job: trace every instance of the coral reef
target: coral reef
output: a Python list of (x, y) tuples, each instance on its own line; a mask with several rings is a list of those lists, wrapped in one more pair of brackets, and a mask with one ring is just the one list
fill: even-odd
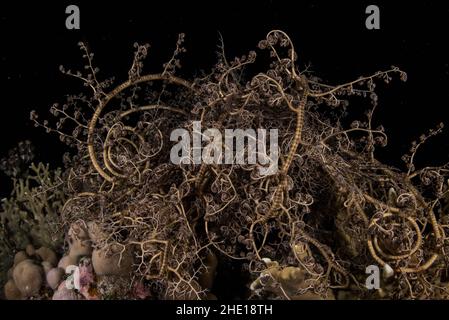
[[(64, 233), (59, 213), (62, 206), (65, 201), (64, 180), (61, 169), (52, 170), (48, 165), (41, 163), (28, 165), (30, 161), (34, 158), (32, 145), (28, 142), (20, 142), (18, 147), (11, 150), (8, 157), (1, 160), (1, 170), (12, 178), (13, 189), (9, 198), (2, 199), (2, 207), (0, 213), (0, 285), (4, 284), (6, 272), (12, 263), (11, 258), (17, 252), (26, 248), (26, 252), (20, 252), (20, 255), (34, 256), (34, 246), (40, 247), (44, 250), (50, 249), (58, 251), (62, 246)], [(48, 255), (48, 252), (40, 251), (37, 254)]]
[[(34, 174), (16, 182), (12, 198), (3, 203), (1, 238), (12, 242), (11, 248), (26, 248), (17, 258), (13, 273), (14, 282), (8, 281), (4, 289), (8, 298), (30, 297), (42, 286), (44, 267), (47, 287), (55, 290), (52, 299), (220, 299), (216, 286), (221, 264), (232, 263), (249, 279), (241, 298), (298, 299), (413, 299), (448, 298), (448, 217), (447, 204), (449, 166), (415, 168), (415, 157), (423, 144), (443, 130), (442, 124), (421, 137), (404, 157), (405, 169), (391, 167), (377, 160), (375, 151), (387, 144), (386, 130), (373, 118), (378, 104), (376, 82), (390, 83), (395, 75), (405, 82), (407, 74), (396, 67), (338, 85), (330, 85), (307, 70), (300, 70), (294, 45), (284, 32), (274, 29), (259, 44), (260, 53), (252, 52), (228, 62), (222, 44), (218, 62), (210, 73), (188, 81), (176, 75), (180, 66), (179, 56), (184, 52), (184, 35), (180, 35), (173, 55), (158, 74), (144, 74), (143, 63), (150, 45), (137, 45), (127, 80), (118, 84), (111, 79), (101, 80), (99, 70), (93, 66), (93, 55), (83, 43), (79, 44), (87, 65), (83, 72), (61, 69), (63, 73), (81, 80), (89, 92), (70, 96), (63, 105), (55, 104), (49, 109), (57, 122), (41, 121), (35, 112), (30, 113), (35, 125), (55, 134), (75, 151), (64, 156), (65, 170), (51, 173), (46, 166), (31, 166)], [(280, 168), (275, 175), (260, 174), (272, 164), (171, 163), (171, 132), (180, 127), (192, 133), (195, 121), (200, 121), (204, 128), (224, 129), (279, 128)], [(28, 248), (26, 244), (56, 245), (52, 230), (55, 220), (64, 226), (68, 247), (56, 267), (57, 257), (44, 249)], [(366, 266), (377, 265), (383, 270), (381, 289), (371, 290), (365, 286)], [(355, 102), (361, 107), (367, 99), (366, 113), (359, 120), (351, 116), (351, 104)], [(33, 252), (36, 259), (48, 261), (48, 265), (37, 264), (27, 257)], [(28, 186), (31, 179), (38, 180), (40, 193)], [(34, 223), (18, 227), (29, 213)], [(15, 237), (8, 230), (25, 230)], [(29, 282), (28, 274), (34, 274), (34, 283)], [(18, 238), (29, 233), (31, 238)]]

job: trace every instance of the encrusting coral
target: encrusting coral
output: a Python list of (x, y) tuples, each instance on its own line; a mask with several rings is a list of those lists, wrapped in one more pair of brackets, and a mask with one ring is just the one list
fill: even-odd
[(335, 299), (331, 290), (322, 295), (309, 291), (313, 288), (310, 284), (317, 279), (310, 278), (305, 270), (300, 267), (294, 267), (290, 266), (286, 267), (281, 267), (278, 263), (267, 258), (262, 259), (266, 263), (267, 268), (261, 272), (258, 278), (249, 286), (252, 291), (259, 291), (264, 290), (275, 294), (275, 296), (279, 296), (293, 300), (308, 300)]
[[(99, 292), (97, 288), (97, 280), (108, 281), (108, 276), (129, 276), (133, 262), (132, 251), (122, 252), (119, 247), (110, 245), (109, 249), (97, 250), (92, 250), (91, 241), (86, 230), (81, 231), (79, 222), (71, 224), (67, 233), (68, 237), (68, 252), (59, 259), (54, 251), (46, 247), (35, 248), (31, 245), (27, 245), (26, 249), (16, 253), (14, 257), (14, 263), (8, 274), (8, 280), (4, 286), (4, 294), (6, 299), (13, 300), (31, 298), (41, 298), (50, 297), (54, 300), (60, 300), (75, 299), (80, 300), (87, 299), (92, 300), (99, 299)], [(138, 296), (147, 296), (145, 289), (141, 288)], [(127, 289), (132, 297), (131, 289)], [(104, 295), (109, 294), (105, 290)]]
[(13, 275), (13, 279), (16, 286), (21, 293), (23, 297), (27, 298), (32, 296), (38, 294), (40, 289), (43, 282), (43, 271), (42, 267), (37, 265), (30, 259), (26, 259), (19, 263), (14, 267)]
[(25, 250), (17, 252), (14, 257), (14, 263), (7, 275), (8, 279), (4, 287), (4, 293), (6, 298), (11, 300), (38, 297), (45, 282), (47, 271), (52, 269), (57, 264), (57, 258), (55, 253), (50, 248), (42, 247), (36, 250), (32, 245), (28, 245)]
[(52, 268), (46, 272), (46, 280), (51, 289), (56, 290), (61, 282), (63, 281), (63, 278), (65, 274), (65, 270), (58, 267), (54, 268)]
[(128, 248), (112, 244), (107, 247), (101, 249), (97, 249), (93, 251), (92, 256), (92, 261), (95, 272), (98, 275), (125, 275), (131, 272), (133, 263), (133, 255), (132, 251)]

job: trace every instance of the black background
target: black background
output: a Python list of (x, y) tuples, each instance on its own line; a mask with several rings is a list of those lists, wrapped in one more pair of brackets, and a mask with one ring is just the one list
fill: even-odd
[[(29, 112), (35, 108), (43, 118), (48, 117), (49, 106), (54, 102), (64, 102), (64, 95), (81, 92), (82, 84), (59, 73), (60, 64), (73, 69), (82, 69), (83, 61), (76, 43), (81, 40), (87, 42), (95, 55), (95, 63), (101, 69), (100, 77), (115, 76), (118, 81), (126, 79), (132, 58), (134, 42), (150, 43), (151, 47), (145, 68), (149, 72), (160, 71), (162, 64), (170, 58), (179, 32), (186, 33), (187, 52), (182, 60), (184, 76), (191, 78), (198, 69), (208, 70), (214, 65), (220, 31), (223, 36), (228, 58), (244, 54), (256, 48), (258, 42), (272, 29), (282, 29), (290, 35), (299, 54), (300, 66), (311, 65), (311, 70), (330, 84), (340, 83), (396, 65), (408, 73), (408, 82), (393, 81), (389, 86), (379, 85), (380, 103), (374, 122), (384, 125), (389, 136), (389, 146), (378, 154), (382, 160), (393, 165), (401, 166), (400, 156), (408, 150), (411, 141), (437, 124), (448, 120), (449, 82), (449, 51), (448, 47), (449, 3), (445, 1), (323, 1), (185, 1), (181, 2), (129, 0), (125, 1), (72, 1), (3, 2), (0, 6), (1, 18), (1, 95), (0, 156), (22, 139), (30, 139), (37, 148), (37, 160), (58, 164), (65, 149), (56, 136), (50, 136), (41, 130), (34, 128), (29, 120)], [(449, 135), (445, 133), (423, 148), (417, 163), (428, 164), (445, 163), (449, 158)], [(70, 4), (78, 4), (81, 14), (81, 30), (67, 30), (65, 26), (65, 7)], [(380, 7), (381, 30), (367, 30), (365, 26), (365, 7), (373, 3)], [(2, 176), (0, 191), (2, 195), (9, 192), (8, 181)]]

